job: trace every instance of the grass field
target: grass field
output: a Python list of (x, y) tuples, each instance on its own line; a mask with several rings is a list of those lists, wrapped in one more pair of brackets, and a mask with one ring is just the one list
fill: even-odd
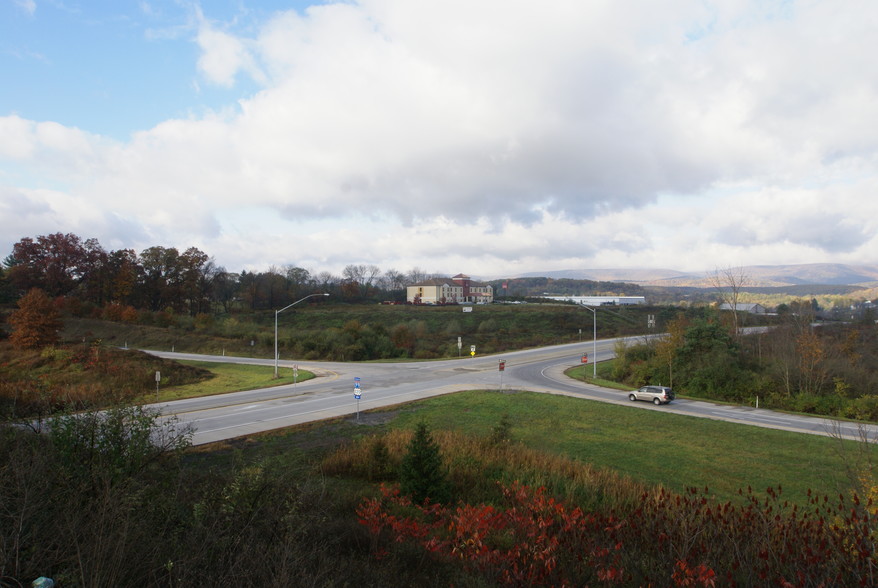
[(770, 487), (782, 486), (784, 496), (794, 502), (803, 503), (809, 489), (819, 493), (832, 495), (850, 486), (846, 472), (858, 459), (859, 444), (819, 436), (800, 434), (632, 408), (573, 398), (527, 392), (517, 393), (475, 391), (432, 398), (407, 407), (389, 426), (413, 428), (416, 421), (424, 419), (435, 429), (446, 429), (487, 436), (503, 414), (509, 415), (514, 439), (533, 449), (560, 454), (600, 467), (605, 467), (649, 484), (661, 484), (679, 493), (689, 487), (708, 488), (711, 495), (723, 500), (734, 499), (738, 490), (750, 486), (759, 493)]
[[(510, 418), (514, 440), (534, 450), (563, 455), (602, 468), (608, 468), (647, 484), (660, 484), (679, 493), (690, 487), (708, 488), (711, 495), (722, 500), (734, 500), (738, 490), (750, 486), (759, 493), (770, 487), (782, 487), (784, 495), (793, 502), (804, 503), (808, 490), (832, 495), (849, 487), (848, 471), (857, 467), (863, 448), (854, 442), (842, 442), (832, 438), (773, 430), (553, 395), (525, 392), (471, 391), (437, 397), (372, 413), (385, 413), (382, 418), (364, 418), (364, 422), (380, 423), (369, 427), (346, 422), (317, 423), (306, 427), (309, 447), (332, 446), (338, 441), (391, 429), (411, 429), (422, 419), (434, 430), (450, 430), (479, 437), (488, 436), (504, 414)], [(219, 391), (235, 391), (293, 382), (289, 369), (280, 380), (273, 380), (271, 371), (264, 367), (204, 362), (185, 362), (214, 372), (218, 376), (207, 382), (169, 389), (174, 399)], [(295, 447), (299, 431), (292, 429), (252, 438), (251, 451), (263, 446), (269, 453), (284, 452), (285, 438)], [(299, 381), (312, 376), (300, 370)]]
[[(277, 380), (273, 376), (273, 367), (265, 366), (209, 362), (203, 361), (181, 361), (178, 363), (206, 369), (214, 374), (214, 378), (207, 381), (192, 384), (170, 387), (162, 391), (160, 386), (160, 399), (165, 400), (171, 400), (271, 387), (283, 385), (294, 384), (293, 371), (289, 368), (281, 368)], [(314, 378), (313, 373), (305, 370), (299, 370), (295, 382), (299, 383)]]

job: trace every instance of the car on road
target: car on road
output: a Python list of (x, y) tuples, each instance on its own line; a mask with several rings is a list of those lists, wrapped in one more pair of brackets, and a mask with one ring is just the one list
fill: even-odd
[(656, 405), (666, 404), (675, 399), (675, 395), (670, 387), (650, 385), (642, 387), (635, 391), (632, 391), (629, 395), (629, 400), (634, 401), (639, 400), (643, 400), (652, 402)]

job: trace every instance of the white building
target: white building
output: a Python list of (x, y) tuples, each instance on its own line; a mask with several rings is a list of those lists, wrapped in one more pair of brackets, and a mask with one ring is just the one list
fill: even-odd
[(565, 296), (543, 295), (542, 298), (561, 301), (569, 301), (588, 306), (617, 305), (637, 305), (646, 304), (646, 299), (642, 296)]
[(481, 303), (488, 303), (493, 302), (493, 289), (490, 285), (472, 280), (469, 276), (460, 273), (452, 278), (434, 278), (407, 286), (407, 302), (417, 304)]

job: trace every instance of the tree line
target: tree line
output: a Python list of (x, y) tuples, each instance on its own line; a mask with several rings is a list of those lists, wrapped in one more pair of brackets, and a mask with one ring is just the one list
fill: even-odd
[[(393, 268), (383, 270), (375, 264), (348, 264), (340, 274), (306, 269), (296, 265), (272, 266), (264, 271), (229, 271), (208, 254), (193, 246), (181, 251), (174, 247), (153, 246), (138, 252), (132, 249), (106, 250), (96, 238), (83, 239), (72, 233), (55, 233), (19, 239), (0, 267), (0, 303), (13, 303), (31, 289), (40, 289), (51, 298), (63, 297), (100, 308), (114, 306), (185, 315), (213, 314), (276, 309), (307, 295), (320, 292), (330, 292), (333, 301), (352, 303), (379, 302), (405, 303), (407, 285), (443, 276), (415, 267), (403, 272)], [(585, 280), (540, 278), (489, 280), (497, 298), (522, 298), (542, 295), (547, 292), (572, 295), (615, 293), (643, 295), (643, 287), (631, 284)]]
[(383, 270), (372, 264), (350, 264), (338, 275), (326, 271), (314, 272), (294, 265), (274, 266), (263, 272), (229, 272), (212, 257), (194, 246), (181, 251), (174, 247), (152, 246), (138, 253), (132, 249), (107, 250), (95, 238), (85, 239), (71, 233), (55, 233), (34, 238), (26, 237), (16, 243), (0, 269), (0, 300), (11, 303), (33, 288), (40, 289), (52, 298), (69, 297), (100, 307), (112, 304), (154, 311), (168, 311), (194, 316), (207, 313), (229, 312), (234, 309), (255, 310), (278, 308), (310, 293), (327, 292), (346, 302), (389, 301), (401, 302), (405, 300), (405, 285), (433, 277), (417, 267), (405, 272), (392, 269)]
[(873, 312), (866, 312), (859, 320), (819, 325), (815, 322), (816, 306), (807, 300), (782, 306), (773, 328), (748, 333), (735, 327), (732, 312), (718, 313), (708, 309), (701, 316), (681, 315), (666, 324), (667, 336), (634, 345), (617, 345), (613, 377), (636, 387), (646, 384), (672, 385), (681, 394), (753, 405), (758, 401), (759, 406), (873, 421), (878, 419), (878, 344), (878, 326)]

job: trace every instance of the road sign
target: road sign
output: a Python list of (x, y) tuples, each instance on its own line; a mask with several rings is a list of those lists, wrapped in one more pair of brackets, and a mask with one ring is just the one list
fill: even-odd
[(505, 360), (499, 360), (499, 371), (501, 371), (501, 372), (505, 370)]
[(457, 339), (457, 346), (459, 350), (461, 349), (462, 345), (462, 338), (459, 336)]
[(588, 363), (588, 357), (587, 353), (582, 354), (581, 363), (584, 363), (582, 364)]

